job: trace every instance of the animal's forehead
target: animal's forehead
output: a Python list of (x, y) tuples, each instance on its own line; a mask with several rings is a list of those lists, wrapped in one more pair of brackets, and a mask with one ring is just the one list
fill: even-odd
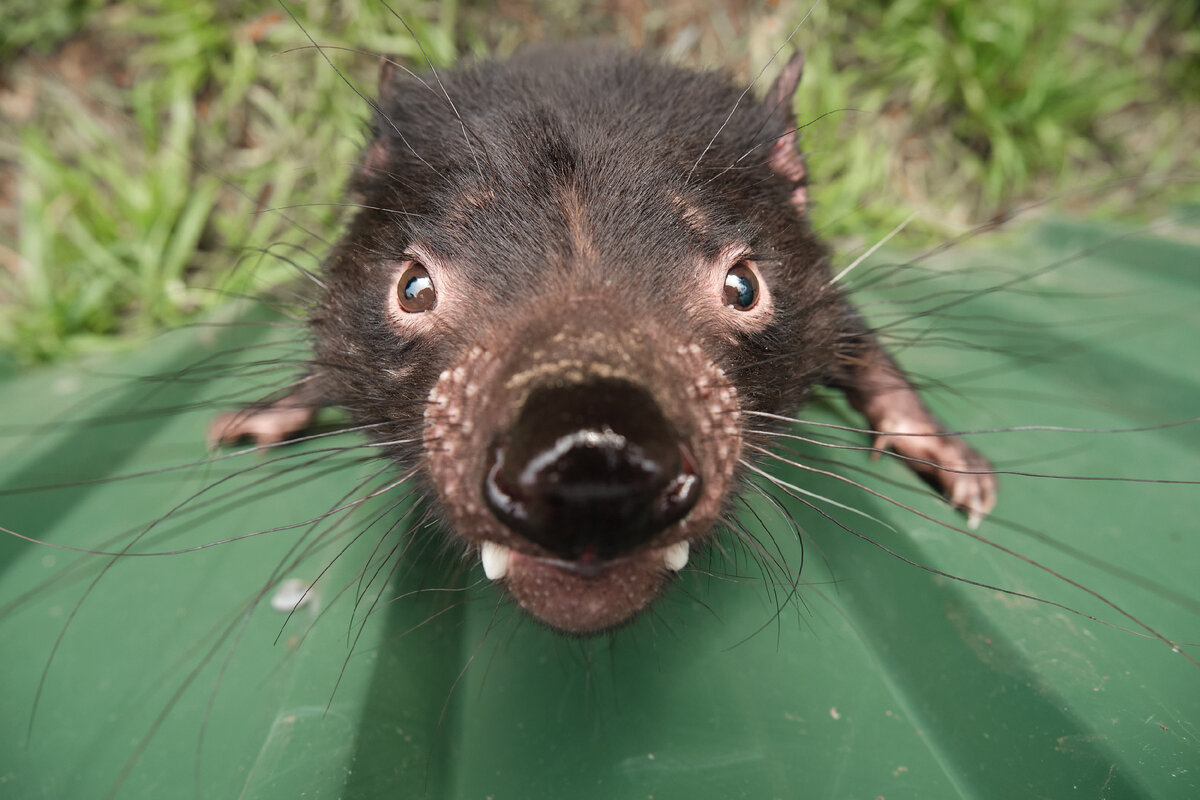
[(752, 209), (740, 208), (725, 179), (706, 185), (688, 178), (686, 158), (662, 141), (639, 141), (627, 135), (602, 135), (591, 127), (547, 117), (538, 128), (523, 125), (495, 126), (443, 178), (429, 207), (438, 211), (428, 216), (428, 236), (465, 255), (490, 251), (561, 259), (572, 255), (613, 260), (635, 256), (680, 257), (692, 252), (714, 252), (727, 245), (730, 232), (751, 223)]
[(479, 281), (488, 282), (496, 264), (503, 266), (502, 275), (550, 269), (588, 271), (628, 268), (640, 273), (646, 265), (664, 266), (713, 256), (726, 245), (736, 227), (722, 210), (691, 197), (671, 180), (639, 182), (634, 178), (600, 181), (593, 175), (577, 175), (568, 181), (552, 175), (523, 182), (472, 180), (446, 191), (442, 205), (443, 212), (422, 226), (421, 238), (430, 246), (464, 268), (480, 266)]
[(398, 104), (397, 124), (406, 131), (405, 142), (395, 142), (393, 175), (414, 176), (422, 219), (416, 225), (416, 238), (456, 263), (480, 266), (479, 281), (485, 283), (519, 270), (571, 265), (579, 269), (683, 263), (714, 256), (737, 240), (750, 240), (762, 225), (754, 198), (762, 195), (745, 189), (772, 177), (754, 143), (762, 136), (761, 109), (749, 105), (730, 120), (725, 120), (731, 99), (722, 83), (636, 61), (610, 57), (599, 61), (565, 64), (561, 71), (531, 68), (532, 64), (500, 67), (505, 76), (482, 70), (469, 71), (446, 85), (456, 109), (434, 103), (423, 93)]

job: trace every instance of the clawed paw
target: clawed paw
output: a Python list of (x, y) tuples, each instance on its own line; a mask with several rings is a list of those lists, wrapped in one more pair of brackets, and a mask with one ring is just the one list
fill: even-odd
[(890, 451), (906, 461), (909, 467), (941, 493), (954, 508), (966, 514), (968, 527), (974, 530), (993, 509), (996, 503), (996, 479), (990, 462), (959, 438), (934, 428), (916, 429), (909, 426), (894, 426), (875, 437), (874, 446), (878, 451)]
[(245, 439), (251, 440), (259, 446), (275, 444), (293, 437), (309, 426), (315, 414), (315, 410), (309, 407), (282, 403), (258, 408), (251, 408), (221, 413), (207, 427), (206, 440), (210, 450)]

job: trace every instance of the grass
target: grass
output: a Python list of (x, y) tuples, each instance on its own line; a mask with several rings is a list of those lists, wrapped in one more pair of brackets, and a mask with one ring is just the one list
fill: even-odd
[[(318, 0), (289, 6), (299, 25), (272, 2), (149, 0), (105, 4), (98, 0), (18, 0), (0, 12), (0, 113), (0, 346), (21, 362), (45, 361), (125, 343), (192, 317), (232, 294), (253, 293), (293, 276), (292, 259), (314, 267), (338, 227), (342, 184), (360, 148), (365, 105), (307, 42), (367, 51), (367, 56), (330, 48), (328, 54), (364, 92), (373, 88), (378, 53), (389, 53), (416, 67), (424, 63), (417, 40), (438, 67), (469, 53), (506, 53), (529, 41), (601, 35), (647, 46), (693, 64), (730, 66), (748, 81), (809, 9), (808, 4), (671, 3), (656, 7), (599, 2), (480, 5), (397, 0), (390, 5), (414, 30), (415, 40), (387, 7), (373, 0)], [(1200, 12), (1183, 4), (1144, 9), (1131, 0), (1020, 0), (1002, 3), (861, 0), (820, 4), (796, 36), (808, 62), (798, 101), (814, 183), (816, 225), (851, 246), (877, 238), (915, 210), (917, 236), (942, 236), (1030, 199), (1065, 193), (1075, 205), (1110, 214), (1148, 214), (1168, 202), (1195, 197), (1200, 158), (1184, 131), (1200, 129)], [(1156, 186), (1157, 205), (1147, 204), (1147, 185)]]
[[(32, 58), (13, 66), (16, 83), (37, 99), (28, 121), (3, 131), (0, 155), (9, 164), (17, 202), (6, 227), (13, 232), (7, 284), (0, 284), (0, 301), (7, 306), (0, 325), (0, 343), (24, 361), (50, 360), (177, 324), (228, 295), (254, 291), (295, 274), (280, 258), (255, 258), (261, 249), (315, 246), (336, 227), (337, 208), (326, 202), (337, 197), (361, 143), (353, 133), (366, 117), (361, 102), (313, 50), (289, 51), (309, 45), (302, 31), (275, 7), (256, 5), (253, 13), (230, 13), (221, 2), (144, 1), (95, 9), (57, 60)], [(302, 25), (320, 41), (395, 53), (414, 63), (421, 53), (407, 32), (354, 16), (333, 3), (306, 3)], [(427, 51), (443, 65), (451, 59), (450, 28), (428, 22), (427, 7), (410, 4), (406, 11)], [(376, 62), (358, 58), (357, 80), (369, 88)], [(128, 56), (107, 62), (105, 52), (122, 49)], [(240, 269), (250, 259), (262, 269)], [(278, 213), (263, 213), (268, 208), (296, 208)]]
[[(851, 12), (837, 12), (823, 4), (812, 20), (823, 35), (810, 52), (808, 81), (801, 90), (801, 107), (820, 109), (854, 108), (853, 119), (819, 120), (811, 138), (816, 172), (839, 189), (825, 199), (835, 233), (846, 234), (863, 225), (874, 231), (890, 227), (916, 209), (927, 220), (949, 221), (932, 229), (941, 234), (1005, 213), (1020, 202), (1068, 192), (1076, 204), (1107, 208), (1108, 212), (1133, 213), (1145, 202), (1144, 188), (1172, 175), (1191, 177), (1165, 193), (1164, 201), (1193, 196), (1200, 167), (1193, 144), (1183, 132), (1200, 124), (1200, 92), (1182, 64), (1200, 65), (1200, 32), (1196, 9), (1189, 27), (1179, 9), (1137, 11), (1124, 0), (981, 3), (966, 1), (874, 0), (854, 4)], [(863, 201), (883, 187), (889, 198), (869, 206)], [(1113, 179), (1130, 179), (1122, 192), (1114, 191)]]

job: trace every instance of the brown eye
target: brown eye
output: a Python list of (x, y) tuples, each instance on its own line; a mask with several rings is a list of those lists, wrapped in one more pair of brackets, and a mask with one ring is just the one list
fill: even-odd
[(727, 272), (724, 284), (724, 303), (740, 311), (747, 311), (753, 308), (758, 302), (760, 291), (757, 277), (752, 269), (744, 262), (740, 262)]
[(429, 273), (419, 262), (411, 262), (401, 275), (398, 284), (398, 301), (401, 309), (408, 313), (422, 313), (433, 309), (437, 303), (437, 292)]

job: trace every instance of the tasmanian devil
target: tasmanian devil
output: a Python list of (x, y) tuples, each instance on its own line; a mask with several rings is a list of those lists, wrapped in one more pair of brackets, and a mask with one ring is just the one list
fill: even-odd
[(754, 100), (726, 76), (691, 71), (621, 51), (547, 49), (422, 80), (384, 62), (369, 142), (350, 187), (359, 210), (324, 267), (322, 294), (309, 321), (314, 354), (308, 374), (287, 392), (213, 422), (212, 440), (278, 442), (304, 429), (322, 406), (339, 406), (374, 435), (389, 458), (424, 482), (447, 533), (473, 553), (528, 614), (560, 631), (587, 635), (621, 626), (647, 608), (695, 547), (714, 538), (755, 448), (769, 446), (761, 414), (790, 416), (818, 383), (839, 388), (877, 434), (874, 447), (892, 450), (975, 522), (995, 505), (995, 483), (987, 461), (937, 423), (831, 277), (828, 251), (806, 220), (807, 176), (791, 101), (803, 67), (794, 56), (762, 100)]

